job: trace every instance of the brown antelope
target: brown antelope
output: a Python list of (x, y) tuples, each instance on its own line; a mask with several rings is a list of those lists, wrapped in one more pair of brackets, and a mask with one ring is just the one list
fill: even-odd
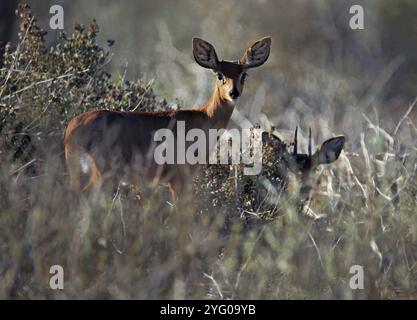
[[(312, 152), (311, 129), (309, 131), (309, 135), (308, 154), (302, 154), (298, 153), (298, 126), (295, 131), (293, 146), (293, 151), (291, 155), (292, 158), (290, 170), (294, 172), (298, 175), (304, 178), (310, 172), (317, 168), (320, 165), (325, 164), (329, 164), (335, 161), (339, 158), (341, 152), (344, 146), (345, 141), (345, 137), (341, 135), (328, 139), (321, 144), (317, 149), (313, 155)], [(275, 138), (281, 143), (283, 142), (276, 136), (269, 134)], [(266, 137), (265, 133), (263, 137)]]
[[(211, 129), (220, 129), (226, 127), (234, 110), (236, 102), (242, 93), (248, 69), (262, 65), (267, 59), (270, 53), (271, 37), (266, 37), (257, 41), (247, 49), (241, 59), (237, 61), (219, 61), (215, 49), (210, 43), (198, 38), (193, 38), (193, 54), (197, 63), (201, 66), (212, 70), (216, 77), (216, 84), (213, 93), (207, 103), (198, 109), (151, 112), (124, 112), (104, 110), (90, 111), (77, 116), (70, 121), (66, 130), (64, 142), (66, 159), (72, 188), (85, 190), (110, 176), (125, 177), (139, 176), (144, 179), (156, 179), (168, 183), (172, 195), (174, 199), (186, 189), (191, 187), (191, 180), (197, 166), (185, 164), (165, 165), (157, 165), (152, 156), (154, 148), (153, 133), (159, 129), (170, 129), (176, 137), (177, 121), (183, 121), (185, 125), (185, 132), (195, 128), (201, 129), (206, 133)], [(87, 183), (83, 186), (80, 179), (83, 174), (89, 176)]]
[(298, 126), (295, 131), (294, 140), (292, 144), (293, 147), (292, 152), (287, 149), (288, 146), (276, 135), (272, 133), (263, 133), (263, 142), (264, 148), (270, 148), (271, 151), (276, 152), (275, 156), (278, 161), (279, 170), (276, 171), (281, 181), (281, 185), (285, 190), (288, 196), (292, 197), (295, 195), (295, 199), (299, 199), (299, 205), (303, 205), (304, 201), (309, 198), (315, 178), (314, 173), (316, 169), (321, 165), (330, 164), (338, 159), (344, 146), (345, 138), (343, 135), (336, 136), (326, 140), (320, 145), (314, 153), (312, 153), (312, 145), (311, 128), (309, 132), (308, 154), (298, 153)]
[(207, 202), (200, 209), (210, 211), (213, 202), (222, 205), (228, 214), (234, 212), (233, 208), (237, 208), (236, 216), (243, 217), (250, 217), (266, 215), (273, 216), (277, 213), (284, 202), (290, 200), (298, 209), (303, 207), (305, 200), (309, 198), (315, 179), (314, 171), (321, 165), (330, 164), (338, 159), (344, 146), (345, 137), (341, 135), (328, 139), (321, 144), (313, 154), (312, 151), (311, 130), (309, 136), (308, 153), (298, 153), (298, 128), (296, 128), (293, 143), (285, 143), (275, 130), (266, 131), (262, 132), (262, 170), (258, 176), (245, 176), (240, 165), (233, 167), (229, 165), (208, 165), (197, 183), (203, 187), (198, 191), (208, 196)]

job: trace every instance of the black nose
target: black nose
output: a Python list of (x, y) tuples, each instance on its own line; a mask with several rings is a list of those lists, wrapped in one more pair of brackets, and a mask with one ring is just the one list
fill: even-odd
[(239, 91), (237, 89), (233, 88), (230, 92), (229, 94), (232, 99), (237, 99), (239, 96)]

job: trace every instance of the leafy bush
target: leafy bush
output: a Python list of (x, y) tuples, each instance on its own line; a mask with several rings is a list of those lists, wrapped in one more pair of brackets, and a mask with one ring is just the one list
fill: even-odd
[[(58, 43), (55, 47), (46, 48), (44, 39), (46, 32), (39, 27), (28, 5), (20, 5), (16, 12), (20, 19), (19, 43), (16, 48), (10, 44), (5, 47), (4, 60), (4, 65), (0, 72), (1, 85), (0, 90), (0, 133), (8, 137), (8, 145), (19, 157), (29, 149), (30, 141), (34, 143), (35, 138), (42, 139), (51, 135), (61, 137), (67, 123), (73, 116), (91, 109), (135, 110), (154, 110), (166, 107), (166, 102), (157, 100), (150, 84), (143, 81), (132, 82), (119, 77), (115, 82), (105, 70), (106, 65), (111, 57), (111, 52), (99, 46), (97, 42), (98, 24), (94, 21), (87, 28), (78, 24), (74, 26), (73, 34), (69, 36), (62, 32)], [(31, 158), (26, 156), (24, 160)]]

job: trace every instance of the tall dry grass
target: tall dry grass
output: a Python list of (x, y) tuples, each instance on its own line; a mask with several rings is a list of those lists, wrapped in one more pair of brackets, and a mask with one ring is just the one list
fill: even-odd
[[(4, 66), (0, 71), (0, 113), (1, 119), (0, 176), (0, 297), (16, 299), (111, 299), (162, 299), (175, 297), (172, 284), (175, 277), (177, 255), (175, 213), (165, 188), (155, 186), (141, 186), (139, 191), (121, 187), (113, 194), (98, 192), (80, 195), (69, 190), (63, 156), (62, 136), (66, 123), (73, 115), (92, 108), (116, 108), (126, 110), (137, 107), (146, 110), (171, 107), (168, 103), (155, 95), (147, 81), (129, 82), (122, 76), (116, 79), (105, 71), (110, 51), (99, 46), (96, 40), (98, 26), (94, 23), (87, 29), (77, 25), (72, 36), (63, 36), (57, 46), (47, 49), (43, 40), (44, 35), (27, 7), (21, 7), (19, 12), (21, 20), (20, 41), (16, 47), (10, 46), (6, 49)], [(189, 272), (185, 280), (185, 297), (189, 299), (294, 299), (388, 299), (417, 297), (417, 222), (416, 217), (417, 191), (416, 166), (417, 152), (416, 145), (411, 145), (408, 137), (417, 134), (415, 125), (406, 113), (394, 131), (388, 132), (368, 118), (358, 146), (348, 145), (336, 164), (321, 168), (315, 173), (313, 194), (302, 210), (282, 200), (271, 199), (270, 206), (281, 206), (280, 214), (266, 220), (254, 211), (251, 215), (243, 214), (238, 204), (247, 201), (244, 193), (232, 202), (233, 184), (226, 183), (234, 171), (224, 167), (224, 175), (214, 176), (208, 167), (195, 187), (195, 194), (192, 199), (200, 209), (182, 213), (190, 218), (188, 253), (191, 257)], [(49, 288), (49, 267), (58, 264), (64, 267), (66, 289), (55, 291)], [(352, 290), (349, 286), (351, 265), (362, 265), (365, 273), (364, 290)], [(411, 113), (415, 103), (408, 108)]]

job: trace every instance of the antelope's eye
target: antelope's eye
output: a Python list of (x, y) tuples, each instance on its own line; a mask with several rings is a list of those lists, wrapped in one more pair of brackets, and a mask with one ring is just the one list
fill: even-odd
[(244, 73), (241, 78), (241, 83), (243, 84), (245, 81), (248, 75), (247, 73)]
[(219, 73), (217, 75), (218, 80), (222, 82), (223, 86), (224, 85), (226, 81), (223, 75)]

